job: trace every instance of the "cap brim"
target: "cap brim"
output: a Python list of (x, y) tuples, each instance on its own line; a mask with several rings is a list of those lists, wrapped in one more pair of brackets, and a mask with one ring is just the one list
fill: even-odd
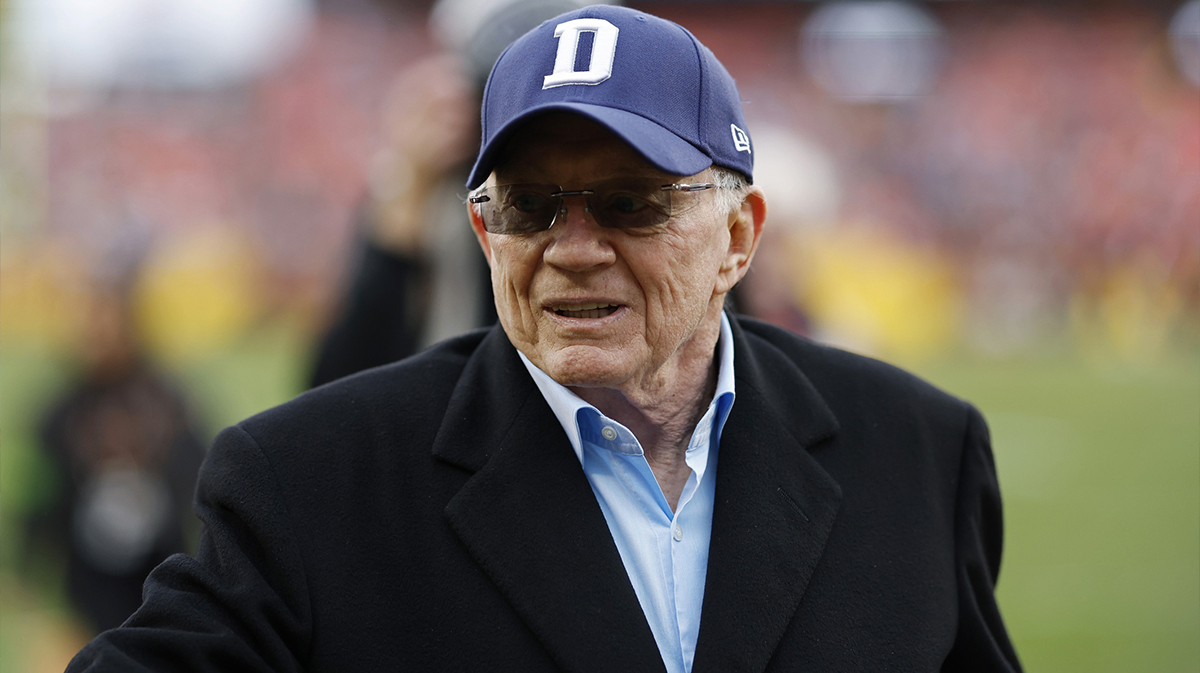
[(681, 176), (693, 175), (712, 165), (712, 160), (695, 146), (654, 122), (639, 115), (622, 110), (589, 104), (558, 102), (530, 108), (504, 125), (481, 151), (472, 169), (467, 184), (468, 189), (474, 189), (483, 183), (491, 173), (504, 146), (510, 137), (531, 118), (553, 111), (567, 111), (576, 113), (593, 120), (607, 128), (627, 143), (651, 164), (669, 174)]

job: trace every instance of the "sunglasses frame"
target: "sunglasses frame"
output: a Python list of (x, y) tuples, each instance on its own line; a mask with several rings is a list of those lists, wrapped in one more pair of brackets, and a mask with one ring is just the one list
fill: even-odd
[[(564, 209), (564, 198), (571, 196), (591, 196), (595, 194), (595, 189), (565, 190), (560, 186), (555, 186), (557, 190), (550, 193), (546, 196), (559, 199), (553, 215), (546, 225), (542, 228), (516, 232), (494, 231), (488, 227), (487, 218), (483, 218), (485, 230), (489, 233), (505, 235), (527, 235), (549, 230), (554, 224)], [(673, 183), (659, 186), (661, 191), (689, 193), (703, 191), (718, 188), (715, 183), (706, 182), (702, 183)], [(481, 205), (492, 201), (491, 197), (485, 193), (488, 188), (484, 187), (469, 196), (467, 200), (471, 205)], [(597, 219), (597, 223), (608, 228), (623, 229), (619, 226), (607, 225)], [(498, 185), (494, 188), (507, 187), (513, 185)], [(590, 206), (586, 206), (587, 210), (591, 212)]]

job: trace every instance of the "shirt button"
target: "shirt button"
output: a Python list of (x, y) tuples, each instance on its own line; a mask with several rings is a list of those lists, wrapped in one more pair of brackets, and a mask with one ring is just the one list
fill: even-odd
[(604, 438), (610, 441), (615, 440), (617, 436), (617, 432), (611, 427), (606, 426), (602, 429), (601, 433)]
[(682, 541), (683, 537), (683, 532), (681, 526), (676, 525), (673, 532), (673, 537), (675, 541)]

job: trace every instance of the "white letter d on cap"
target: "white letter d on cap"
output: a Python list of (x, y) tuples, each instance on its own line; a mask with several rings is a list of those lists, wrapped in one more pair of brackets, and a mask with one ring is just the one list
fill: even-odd
[[(558, 41), (555, 63), (552, 74), (545, 76), (542, 89), (546, 89), (566, 85), (595, 85), (611, 77), (619, 28), (606, 20), (597, 18), (579, 18), (557, 25), (554, 34)], [(575, 64), (580, 35), (584, 32), (591, 32), (595, 34), (588, 71), (575, 71)]]

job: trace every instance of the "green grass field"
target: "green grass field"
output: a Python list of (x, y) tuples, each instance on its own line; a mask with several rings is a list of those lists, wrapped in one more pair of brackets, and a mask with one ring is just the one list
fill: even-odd
[[(1007, 361), (962, 358), (919, 366), (919, 372), (944, 388), (977, 404), (989, 419), (1006, 507), (1006, 549), (998, 596), (1027, 671), (1099, 673), (1124, 671), (1189, 672), (1200, 670), (1200, 356), (1190, 353), (1144, 365), (1103, 365), (1077, 358)], [(0, 672), (59, 670), (83, 638), (52, 586), (53, 568), (18, 577), (12, 563), (17, 552), (13, 524), (24, 510), (37, 505), (46, 487), (38, 464), (31, 426), (40, 408), (64, 378), (60, 367), (38, 350), (9, 347), (0, 358)], [(304, 348), (294, 334), (271, 332), (248, 338), (231, 351), (180, 370), (205, 417), (207, 432), (282, 400), (297, 390)]]
[(946, 389), (979, 405), (989, 420), (1005, 504), (1006, 546), (998, 594), (1010, 630), (1028, 671), (1125, 671), (1192, 672), (1200, 669), (1200, 362), (1194, 354), (1147, 366), (1108, 366), (1071, 359), (1029, 362), (948, 362), (923, 368), (922, 373)]

